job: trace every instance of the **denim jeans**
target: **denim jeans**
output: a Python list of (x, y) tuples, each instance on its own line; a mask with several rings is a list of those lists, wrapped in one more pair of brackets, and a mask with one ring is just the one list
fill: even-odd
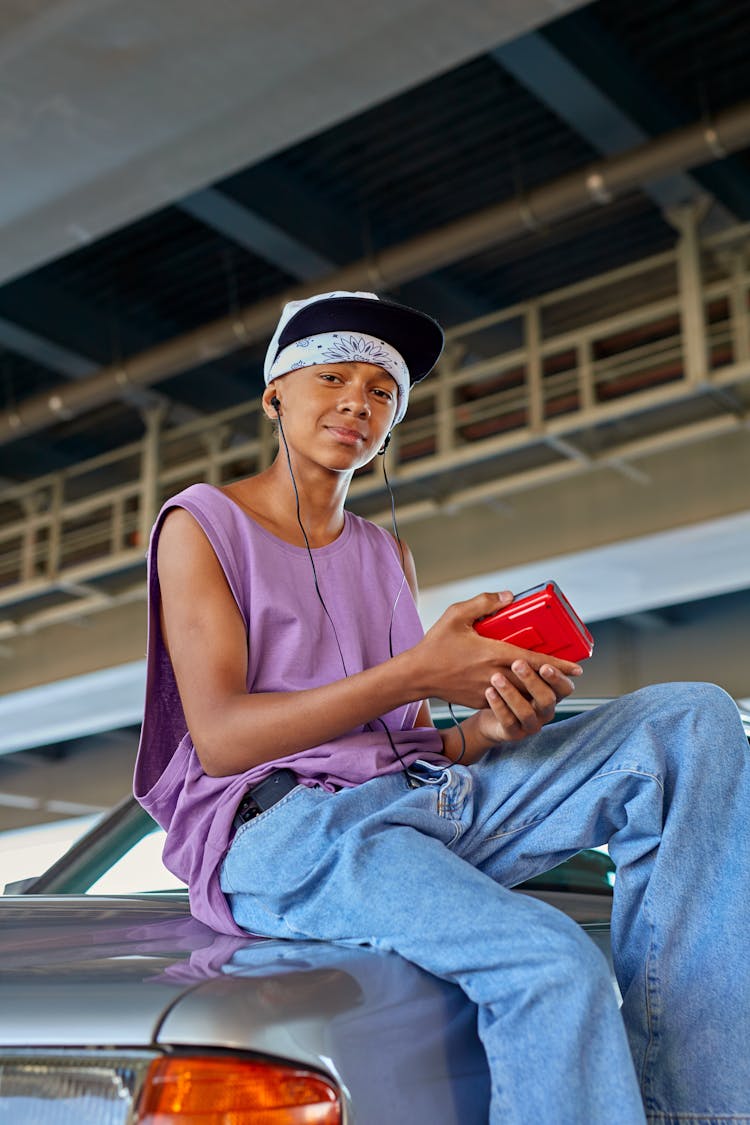
[[(492, 1124), (592, 1125), (750, 1123), (750, 968), (746, 954), (750, 916), (750, 755), (734, 702), (720, 689), (708, 684), (656, 685), (550, 727), (520, 742), (498, 746), (472, 767), (413, 767), (418, 786), (410, 789), (403, 774), (392, 774), (334, 794), (301, 786), (238, 831), (222, 867), (222, 885), (240, 927), (271, 936), (366, 944), (398, 953), (428, 971), (458, 984), (477, 1005), (479, 1033), (489, 1061)], [(607, 843), (617, 867), (612, 919), (613, 960), (623, 1002), (619, 1009), (605, 960), (581, 928), (560, 911), (509, 888), (588, 847)]]

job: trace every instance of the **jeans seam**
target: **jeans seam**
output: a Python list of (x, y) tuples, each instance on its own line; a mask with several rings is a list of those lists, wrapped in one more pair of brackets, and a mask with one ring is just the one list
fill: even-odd
[(654, 780), (664, 794), (664, 784), (662, 779), (659, 775), (643, 769), (634, 767), (616, 767), (596, 774), (592, 780), (610, 776), (613, 774), (622, 773), (630, 774)]
[(653, 1099), (653, 1061), (658, 1033), (654, 1008), (654, 992), (658, 992), (658, 983), (655, 976), (652, 984), (651, 968), (654, 964), (654, 925), (651, 919), (646, 899), (644, 896), (644, 913), (650, 932), (650, 939), (645, 961), (644, 986), (644, 1004), (646, 1020), (648, 1031), (648, 1040), (645, 1047), (641, 1071), (641, 1088), (645, 1098)]
[[(656, 782), (663, 794), (664, 786), (662, 779), (657, 775), (645, 770), (633, 767), (618, 767), (596, 774), (591, 780), (595, 780), (619, 773), (625, 773), (647, 778)], [(498, 840), (526, 830), (544, 822), (548, 816), (544, 816), (537, 819), (504, 831), (490, 834), (486, 838), (490, 840)]]
[(656, 1125), (670, 1125), (674, 1122), (683, 1122), (689, 1125), (711, 1125), (722, 1122), (737, 1122), (750, 1125), (750, 1117), (746, 1114), (735, 1115), (715, 1114), (700, 1114), (664, 1113), (658, 1111), (646, 1114), (647, 1121)]

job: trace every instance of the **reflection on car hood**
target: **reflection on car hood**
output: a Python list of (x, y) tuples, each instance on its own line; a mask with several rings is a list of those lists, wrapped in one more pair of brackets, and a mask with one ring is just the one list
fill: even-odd
[[(232, 937), (214, 932), (190, 916), (186, 899), (143, 895), (115, 897), (57, 896), (12, 897), (0, 898), (0, 1012), (12, 1014), (12, 1019), (0, 1018), (0, 1044), (147, 1043), (158, 1041), (250, 1045), (252, 1019), (248, 1010), (263, 993), (262, 1018), (265, 1027), (279, 1014), (268, 1009), (267, 989), (254, 977), (310, 971), (309, 947), (326, 952), (313, 958), (315, 969), (340, 967), (343, 951), (323, 943), (290, 943), (255, 937)], [(584, 922), (606, 922), (610, 903), (599, 895), (540, 894)], [(368, 949), (363, 963), (370, 965), (379, 959)], [(301, 993), (309, 993), (310, 977), (306, 977)], [(249, 983), (241, 988), (235, 983), (240, 976)], [(221, 1020), (214, 1018), (220, 996)], [(229, 1014), (237, 1007), (236, 1020)]]
[[(476, 1034), (476, 1010), (459, 989), (430, 976), (398, 956), (364, 948), (217, 935), (190, 917), (185, 900), (134, 898), (38, 897), (0, 898), (0, 1056), (3, 1048), (129, 1046), (218, 1047), (262, 1053), (326, 1071), (343, 1089), (351, 1120), (359, 1125), (402, 1121), (405, 1104), (418, 1120), (443, 1119), (449, 1125), (486, 1117), (488, 1078), (485, 1057)], [(394, 1076), (394, 1083), (383, 1085), (382, 1074)]]
[[(489, 1092), (486, 1060), (476, 1033), (476, 1010), (458, 988), (437, 979), (397, 956), (368, 948), (215, 934), (189, 915), (186, 898), (144, 895), (121, 897), (24, 896), (0, 898), (0, 1047), (119, 1047), (229, 1048), (284, 1058), (325, 1071), (341, 1085), (352, 1123), (363, 1125), (402, 1122), (405, 1105), (412, 1121), (440, 1120), (450, 1125), (486, 1119)], [(609, 896), (539, 893), (587, 924), (593, 939), (608, 953)]]
[(185, 988), (185, 980), (171, 977), (168, 971), (212, 943), (216, 935), (189, 915), (185, 902), (142, 898), (37, 897), (0, 898), (0, 1044), (150, 1043), (165, 1010)]

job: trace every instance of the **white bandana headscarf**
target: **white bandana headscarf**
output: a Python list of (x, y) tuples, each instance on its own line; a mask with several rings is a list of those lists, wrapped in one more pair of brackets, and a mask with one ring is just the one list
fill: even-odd
[(290, 302), (286, 305), (268, 350), (264, 372), (266, 386), (273, 379), (296, 369), (328, 362), (364, 362), (380, 366), (392, 376), (398, 388), (398, 402), (393, 424), (400, 422), (406, 413), (411, 382), (409, 370), (401, 354), (392, 346), (381, 339), (359, 332), (336, 331), (313, 335), (286, 346), (276, 355), (277, 341), (284, 326), (303, 305), (330, 297), (353, 296), (379, 300), (375, 294), (362, 292), (351, 293), (333, 292), (318, 295), (305, 301)]
[(408, 368), (400, 353), (386, 342), (362, 333), (351, 334), (342, 332), (333, 332), (316, 335), (299, 341), (284, 348), (271, 366), (269, 378), (277, 377), (299, 368), (331, 362), (357, 362), (370, 363), (381, 367), (391, 375), (398, 387), (398, 406), (394, 424), (401, 420), (405, 411), (410, 385)]

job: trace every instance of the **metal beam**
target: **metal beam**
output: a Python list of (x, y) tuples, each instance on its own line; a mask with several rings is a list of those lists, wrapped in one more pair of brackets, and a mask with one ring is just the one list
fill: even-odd
[(178, 202), (177, 206), (195, 218), (256, 255), (284, 270), (291, 277), (300, 280), (313, 279), (330, 271), (333, 267), (333, 263), (290, 235), (279, 226), (265, 219), (255, 211), (250, 210), (215, 188), (210, 188), (189, 196)]
[[(357, 258), (363, 252), (363, 239), (358, 235), (362, 224), (356, 217), (330, 205), (272, 159), (253, 169), (225, 181), (223, 185), (187, 198), (178, 205), (192, 215), (300, 281), (314, 281), (334, 272), (340, 266)], [(486, 303), (443, 279), (425, 277), (411, 283), (400, 295), (406, 302), (426, 309), (445, 324), (458, 323), (490, 310)], [(382, 289), (377, 274), (367, 280), (367, 288)]]
[[(643, 72), (624, 48), (603, 26), (590, 8), (568, 15), (545, 26), (539, 34), (548, 43), (649, 137), (687, 125), (692, 118), (692, 113), (674, 99), (655, 78)], [(721, 204), (729, 214), (743, 220), (750, 218), (750, 173), (743, 161), (724, 150), (719, 143), (715, 143), (703, 165), (692, 172), (691, 177), (702, 191), (707, 193)], [(708, 113), (706, 124), (711, 126)]]
[(16, 354), (21, 355), (46, 368), (72, 378), (83, 378), (93, 373), (98, 366), (94, 361), (56, 343), (37, 332), (28, 330), (4, 317), (0, 317), (0, 344)]
[[(489, 55), (536, 97), (589, 143), (595, 151), (606, 155), (618, 153), (647, 141), (652, 136), (541, 33), (533, 32), (493, 50)], [(643, 189), (662, 210), (687, 203), (705, 190), (689, 175), (678, 173), (662, 180), (645, 184)], [(728, 222), (733, 218), (725, 209), (724, 216)]]

